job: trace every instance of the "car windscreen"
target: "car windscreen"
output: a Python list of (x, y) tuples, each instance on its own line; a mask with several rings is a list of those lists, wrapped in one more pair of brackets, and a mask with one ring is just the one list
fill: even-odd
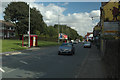
[(69, 43), (65, 43), (60, 46), (65, 46), (70, 47), (73, 45)]

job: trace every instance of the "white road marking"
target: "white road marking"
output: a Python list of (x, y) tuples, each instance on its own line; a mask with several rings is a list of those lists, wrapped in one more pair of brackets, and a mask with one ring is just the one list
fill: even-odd
[(13, 55), (21, 54), (21, 52), (15, 52), (13, 53), (10, 54)]
[(0, 71), (5, 72), (1, 67), (0, 70)]
[(25, 64), (29, 64), (26, 62), (21, 60), (20, 62)]
[(7, 72), (5, 73), (9, 73), (15, 71), (17, 69), (13, 69)]
[(6, 54), (4, 55), (9, 56), (11, 54)]

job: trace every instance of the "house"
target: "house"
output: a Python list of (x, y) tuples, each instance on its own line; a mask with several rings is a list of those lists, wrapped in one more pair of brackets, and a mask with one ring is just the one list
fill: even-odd
[(105, 22), (112, 21), (120, 21), (119, 10), (119, 5), (120, 3), (118, 2), (114, 2), (108, 1), (110, 2), (102, 2), (101, 10), (103, 14), (102, 13), (102, 17), (103, 17)]
[(6, 38), (10, 38), (15, 37), (15, 25), (9, 22), (6, 22), (2, 20), (0, 20), (0, 38), (4, 38), (2, 39)]
[(93, 29), (93, 36), (96, 37), (100, 36), (101, 30), (102, 26), (101, 28), (100, 21)]
[(102, 34), (106, 36), (107, 35), (116, 36), (118, 34), (119, 30), (118, 27), (119, 29), (120, 15), (120, 9), (119, 11), (120, 2), (116, 1), (117, 2), (112, 2), (112, 0), (108, 1), (110, 2), (102, 2), (101, 11), (101, 18), (100, 22), (101, 20)]
[(108, 2), (102, 2), (101, 5), (100, 12), (101, 10), (100, 23), (101, 29), (100, 38), (101, 36), (100, 43), (100, 50), (103, 54), (104, 56), (106, 44), (107, 39), (108, 40), (112, 40), (110, 39), (114, 40), (119, 39), (120, 30), (119, 32), (120, 28), (119, 30), (120, 22), (120, 1), (118, 0), (115, 1), (111, 0)]
[(93, 40), (93, 32), (87, 32), (86, 36), (85, 34), (85, 38), (88, 42), (88, 40)]

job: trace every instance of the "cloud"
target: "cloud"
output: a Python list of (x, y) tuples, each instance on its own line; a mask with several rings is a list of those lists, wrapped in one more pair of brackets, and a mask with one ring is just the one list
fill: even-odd
[(53, 25), (58, 23), (58, 15), (64, 16), (63, 13), (66, 9), (64, 7), (60, 7), (54, 4), (51, 4), (50, 2), (50, 4), (46, 6), (44, 4), (40, 4), (32, 3), (29, 5), (32, 7), (36, 7), (36, 9), (40, 11), (43, 16), (44, 21), (49, 25)]
[[(44, 18), (43, 17), (44, 21), (48, 24), (46, 25), (51, 25), (58, 24), (58, 20), (59, 20), (59, 24), (65, 24), (76, 30), (80, 35), (84, 36), (87, 32), (91, 32), (93, 31), (93, 27), (98, 23), (100, 14), (100, 10), (94, 10), (89, 13), (88, 12), (80, 13), (72, 13), (74, 14), (67, 13), (69, 14), (65, 16), (63, 13), (66, 9), (67, 8), (61, 7), (59, 6), (54, 4), (50, 4), (46, 6), (43, 4), (41, 4), (31, 3), (31, 7), (36, 7), (39, 11), (40, 9), (40, 11)], [(94, 17), (94, 19), (93, 21), (91, 17)], [(65, 3), (63, 4), (67, 4), (69, 3)]]
[[(58, 24), (58, 19), (60, 24), (65, 24), (74, 29), (81, 35), (84, 36), (87, 32), (91, 32), (93, 31), (93, 27), (98, 23), (100, 14), (100, 10), (94, 10), (89, 13), (87, 12), (73, 13), (71, 14), (69, 13), (66, 15), (63, 14), (64, 11), (67, 10), (66, 8), (62, 7), (59, 6), (52, 3), (51, 3), (46, 6), (42, 3), (38, 3), (40, 4), (32, 2), (30, 3), (30, 7), (35, 7), (37, 10), (41, 11), (40, 12), (43, 16), (43, 18), (47, 25), (51, 25)], [(68, 3), (64, 3), (64, 5), (70, 4)], [(93, 21), (91, 17), (94, 17), (94, 19)]]
[(70, 3), (66, 2), (62, 5), (65, 6), (69, 4)]
[(94, 19), (98, 19), (100, 15), (100, 10), (94, 10), (90, 12), (90, 17), (93, 17)]

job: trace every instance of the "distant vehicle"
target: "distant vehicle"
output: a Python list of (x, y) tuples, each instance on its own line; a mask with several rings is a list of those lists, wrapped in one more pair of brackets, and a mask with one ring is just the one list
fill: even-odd
[(72, 44), (74, 41), (75, 40), (71, 40)]
[(88, 47), (91, 48), (91, 42), (87, 41), (88, 42), (84, 42), (84, 48)]
[(78, 42), (80, 43), (82, 41), (79, 40)]
[(69, 54), (73, 55), (75, 52), (75, 51), (74, 47), (72, 43), (63, 43), (59, 48), (58, 55), (63, 54)]
[(78, 43), (81, 41), (78, 39), (74, 40)]
[(77, 44), (78, 42), (79, 41), (74, 41), (73, 44)]

